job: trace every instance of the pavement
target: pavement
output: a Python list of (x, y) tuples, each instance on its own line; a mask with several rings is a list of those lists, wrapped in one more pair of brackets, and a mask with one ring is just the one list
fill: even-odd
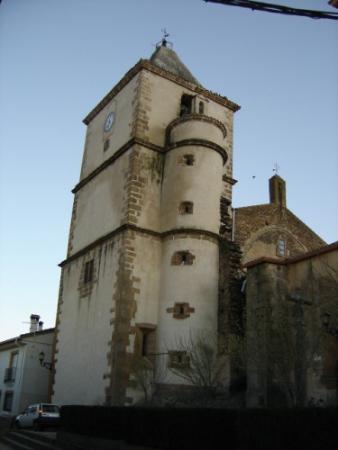
[(0, 450), (13, 450), (13, 448), (8, 446), (9, 445), (3, 444), (5, 443), (0, 442)]

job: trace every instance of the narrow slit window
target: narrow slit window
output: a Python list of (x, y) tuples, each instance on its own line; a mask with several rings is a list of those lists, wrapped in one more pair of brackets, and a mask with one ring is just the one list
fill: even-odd
[(173, 318), (176, 319), (184, 319), (189, 318), (191, 314), (195, 312), (195, 308), (191, 307), (188, 303), (175, 303), (173, 307), (171, 307), (167, 308), (167, 313), (171, 313)]
[(109, 148), (110, 144), (110, 140), (108, 139), (107, 138), (104, 142), (104, 144), (103, 151), (106, 152)]
[(173, 254), (171, 262), (172, 265), (192, 265), (195, 257), (193, 254), (188, 251), (178, 251)]
[(199, 114), (204, 114), (204, 103), (200, 101), (199, 104)]
[(284, 239), (279, 239), (277, 245), (277, 256), (284, 257), (286, 256), (286, 243)]
[(190, 365), (190, 358), (187, 352), (185, 351), (169, 351), (169, 367), (176, 368), (185, 367), (189, 367)]
[(175, 303), (173, 310), (173, 317), (177, 319), (182, 319), (186, 318), (190, 316), (190, 312), (194, 311), (194, 309), (189, 307), (189, 304), (187, 303)]
[(94, 269), (94, 261), (93, 259), (89, 261), (88, 260), (85, 264), (84, 271), (84, 283), (88, 283), (92, 281), (93, 281)]
[(155, 355), (156, 349), (156, 335), (155, 326), (149, 326), (143, 325), (145, 326), (137, 326), (136, 339), (136, 349), (138, 356), (146, 357), (150, 359)]
[(193, 214), (193, 203), (191, 202), (185, 201), (187, 202), (182, 202), (179, 207), (179, 212), (181, 215), (192, 214)]
[(195, 161), (194, 155), (188, 154), (187, 154), (183, 156), (183, 161), (185, 165), (189, 166), (193, 166)]
[(148, 353), (148, 333), (147, 331), (143, 331), (142, 334), (142, 346), (141, 353), (142, 351), (142, 356), (146, 356)]

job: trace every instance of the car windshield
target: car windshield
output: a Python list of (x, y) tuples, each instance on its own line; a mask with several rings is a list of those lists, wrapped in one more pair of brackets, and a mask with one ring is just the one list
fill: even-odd
[(59, 407), (57, 405), (53, 405), (43, 404), (42, 407), (43, 412), (50, 413), (59, 413)]

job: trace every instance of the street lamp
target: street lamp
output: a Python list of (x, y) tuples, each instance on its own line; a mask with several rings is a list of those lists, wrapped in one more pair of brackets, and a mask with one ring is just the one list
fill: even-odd
[(49, 370), (52, 370), (53, 368), (53, 363), (51, 362), (45, 362), (45, 354), (42, 350), (39, 354), (39, 358), (40, 366), (45, 368)]

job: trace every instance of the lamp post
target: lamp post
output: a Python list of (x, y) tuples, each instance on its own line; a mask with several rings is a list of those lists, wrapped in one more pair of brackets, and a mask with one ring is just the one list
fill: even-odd
[(39, 354), (39, 358), (40, 366), (45, 368), (49, 370), (52, 370), (53, 368), (53, 363), (51, 362), (46, 362), (45, 359), (45, 354), (42, 350)]

